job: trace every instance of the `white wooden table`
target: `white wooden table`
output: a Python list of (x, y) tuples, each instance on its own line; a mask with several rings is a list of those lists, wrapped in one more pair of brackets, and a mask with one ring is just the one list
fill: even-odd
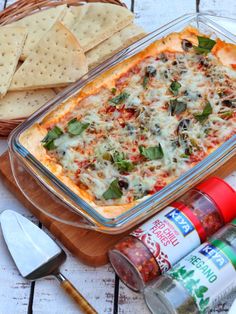
[[(57, 282), (53, 279), (46, 279), (32, 283), (22, 279), (8, 253), (0, 232), (0, 314), (42, 313), (65, 314), (80, 313), (77, 307), (72, 303), (58, 286)], [(98, 268), (94, 268), (83, 265), (68, 252), (68, 259), (61, 269), (64, 273), (93, 305), (100, 314), (110, 313), (129, 314), (133, 313), (144, 314), (149, 313), (141, 295), (134, 293), (124, 286), (116, 277), (110, 265)], [(126, 5), (135, 12), (136, 21), (146, 29), (146, 31), (150, 31), (185, 13), (199, 11), (205, 11), (216, 12), (220, 15), (236, 18), (236, 0), (125, 0)], [(0, 181), (0, 212), (6, 209), (13, 209), (24, 215), (37, 223), (36, 219), (20, 204), (10, 192), (9, 193)], [(234, 296), (223, 302), (211, 313), (227, 313)], [(0, 154), (6, 150), (7, 145), (6, 141), (0, 140)], [(0, 0), (0, 10), (14, 1)], [(231, 176), (231, 181), (236, 183), (236, 176), (235, 173)]]

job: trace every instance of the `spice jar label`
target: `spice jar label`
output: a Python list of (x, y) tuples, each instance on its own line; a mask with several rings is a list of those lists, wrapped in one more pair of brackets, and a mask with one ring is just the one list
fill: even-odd
[(140, 240), (149, 248), (156, 260), (162, 273), (166, 272), (168, 270), (183, 257), (193, 250), (201, 244), (200, 238), (195, 226), (185, 214), (176, 207), (168, 206), (168, 207), (130, 234)]
[(180, 282), (188, 291), (195, 301), (199, 309), (200, 313), (206, 313), (208, 309), (218, 303), (220, 299), (236, 288), (236, 258), (235, 254), (228, 245), (219, 240), (212, 240), (214, 241), (204, 243), (197, 249), (183, 259), (171, 269), (168, 273), (174, 279)]

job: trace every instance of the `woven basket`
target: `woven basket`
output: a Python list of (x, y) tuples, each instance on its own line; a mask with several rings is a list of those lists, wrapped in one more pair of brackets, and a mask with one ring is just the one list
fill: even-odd
[[(0, 12), (0, 26), (6, 25), (18, 20), (33, 13), (60, 5), (65, 4), (75, 6), (81, 5), (81, 3), (88, 2), (98, 2), (109, 3), (118, 5), (126, 7), (122, 1), (116, 0), (69, 0), (19, 0), (9, 6), (4, 10)], [(25, 120), (25, 118), (20, 119), (16, 119), (6, 120), (0, 119), (0, 138), (6, 138), (9, 134), (14, 128)]]

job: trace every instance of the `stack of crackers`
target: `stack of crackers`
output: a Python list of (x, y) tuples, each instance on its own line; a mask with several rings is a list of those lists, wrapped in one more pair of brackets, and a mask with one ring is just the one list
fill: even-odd
[(5, 26), (0, 27), (0, 121), (26, 118), (43, 105), (54, 96), (58, 87), (63, 87), (77, 80), (89, 70), (145, 35), (144, 30), (133, 23), (134, 15), (127, 9), (120, 6), (104, 3), (91, 3), (79, 6), (69, 7), (62, 5), (33, 14)]

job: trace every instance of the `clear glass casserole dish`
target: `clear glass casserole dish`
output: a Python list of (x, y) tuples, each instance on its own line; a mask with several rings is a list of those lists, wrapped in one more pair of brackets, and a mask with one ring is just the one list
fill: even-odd
[[(163, 208), (222, 165), (228, 160), (235, 155), (236, 147), (236, 135), (234, 135), (211, 154), (171, 183), (166, 186), (161, 190), (127, 211), (116, 217), (110, 218), (106, 218), (98, 212), (84, 200), (77, 195), (64, 184), (35, 158), (21, 143), (19, 139), (22, 134), (35, 123), (40, 121), (48, 114), (63, 102), (77, 93), (81, 88), (112, 67), (141, 51), (155, 41), (171, 33), (180, 31), (187, 26), (192, 26), (196, 28), (201, 32), (212, 37), (219, 38), (227, 42), (236, 43), (236, 37), (202, 14), (187, 14), (154, 31), (132, 45), (118, 53), (108, 60), (90, 72), (76, 83), (66, 89), (49, 102), (16, 129), (12, 133), (9, 140), (9, 148), (11, 165), (14, 176), (17, 183), (22, 192), (32, 204), (43, 213), (58, 221), (79, 227), (97, 230), (101, 232), (115, 234), (127, 230), (146, 219)], [(39, 191), (37, 197), (34, 196), (37, 189)]]

